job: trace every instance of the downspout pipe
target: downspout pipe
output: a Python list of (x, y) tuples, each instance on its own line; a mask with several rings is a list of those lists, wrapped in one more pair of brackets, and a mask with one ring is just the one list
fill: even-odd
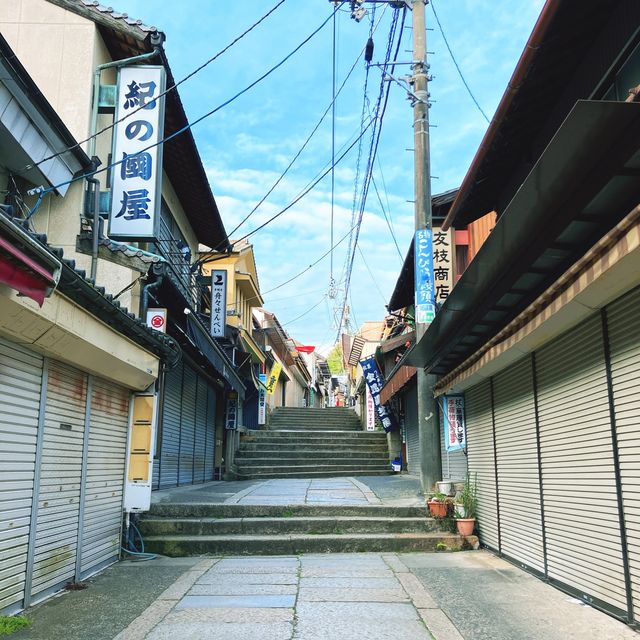
[(476, 180), (476, 175), (488, 151), (491, 147), (504, 118), (520, 88), (525, 77), (546, 35), (548, 29), (561, 5), (562, 0), (547, 0), (535, 25), (527, 43), (488, 128), (461, 185), (457, 195), (442, 225), (442, 230), (446, 231), (453, 225), (458, 214)]
[(107, 69), (116, 68), (136, 62), (140, 62), (150, 60), (157, 55), (161, 55), (161, 50), (166, 37), (162, 31), (151, 34), (150, 41), (153, 47), (153, 51), (128, 58), (116, 60), (96, 66), (94, 71), (93, 90), (93, 96), (90, 129), (90, 137), (88, 154), (90, 157), (95, 155), (96, 145), (96, 138), (99, 103), (100, 81), (102, 72)]
[(92, 157), (89, 176), (86, 179), (88, 184), (92, 184), (94, 189), (93, 219), (92, 234), (92, 244), (91, 263), (90, 278), (95, 284), (97, 275), (98, 251), (99, 247), (100, 229), (101, 224), (100, 217), (100, 188), (101, 184), (99, 179), (95, 177), (94, 173), (100, 164), (100, 160), (95, 156)]
[(164, 275), (160, 275), (157, 280), (152, 283), (144, 285), (142, 289), (141, 298), (141, 302), (140, 317), (143, 322), (146, 322), (146, 314), (149, 307), (149, 297), (153, 295), (162, 285), (164, 279)]

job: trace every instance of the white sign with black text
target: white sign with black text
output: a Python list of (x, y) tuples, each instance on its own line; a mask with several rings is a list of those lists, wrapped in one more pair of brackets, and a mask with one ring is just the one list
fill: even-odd
[(157, 144), (163, 139), (164, 123), (164, 97), (157, 98), (165, 89), (165, 69), (161, 66), (132, 66), (121, 68), (119, 73), (113, 142), (113, 162), (111, 191), (112, 195), (109, 222), (109, 236), (115, 239), (128, 240), (157, 240), (161, 200), (162, 162), (162, 144)]
[(214, 337), (225, 337), (226, 311), (227, 275), (227, 270), (213, 270), (211, 274), (212, 278), (211, 299), (211, 335)]

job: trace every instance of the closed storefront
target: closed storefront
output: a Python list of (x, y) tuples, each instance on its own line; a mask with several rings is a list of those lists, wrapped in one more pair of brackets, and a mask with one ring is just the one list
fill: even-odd
[(45, 358), (11, 342), (0, 339), (0, 461), (0, 612), (12, 612), (49, 595), (69, 582), (78, 581), (118, 559), (120, 547), (123, 485), (128, 424), (130, 391), (111, 382), (88, 374), (70, 365)]
[(417, 420), (417, 388), (415, 380), (412, 380), (407, 387), (407, 392), (402, 396), (404, 412), (407, 456), (407, 469), (410, 474), (415, 475), (420, 475), (421, 469), (421, 455), (419, 435)]
[(521, 565), (549, 579), (551, 583), (623, 619), (640, 619), (640, 402), (640, 319), (640, 291), (635, 290), (519, 361), (465, 392), (470, 472), (478, 479), (478, 524), (482, 543)]
[(160, 489), (214, 480), (214, 465), (217, 392), (215, 387), (205, 375), (190, 361), (185, 360), (165, 373), (161, 415), (154, 467), (153, 488)]
[(443, 480), (462, 481), (466, 478), (467, 472), (467, 460), (465, 450), (461, 449), (451, 451), (447, 451), (445, 441), (444, 418), (441, 408), (439, 406), (439, 418), (440, 438), (441, 454), (442, 476)]

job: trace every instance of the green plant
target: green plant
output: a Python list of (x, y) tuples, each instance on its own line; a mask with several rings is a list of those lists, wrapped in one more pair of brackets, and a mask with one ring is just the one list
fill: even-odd
[(467, 474), (463, 491), (460, 496), (460, 502), (465, 511), (465, 517), (469, 519), (475, 519), (477, 512), (477, 474), (474, 475), (472, 480), (471, 474)]
[(441, 542), (440, 542), (436, 544), (436, 550), (439, 551), (446, 551), (448, 547), (447, 546), (447, 545)]
[(6, 636), (24, 628), (31, 626), (32, 622), (27, 618), (23, 616), (0, 616), (0, 636)]
[(435, 492), (431, 494), (430, 493), (429, 500), (431, 502), (445, 502), (448, 496), (446, 494), (439, 492)]

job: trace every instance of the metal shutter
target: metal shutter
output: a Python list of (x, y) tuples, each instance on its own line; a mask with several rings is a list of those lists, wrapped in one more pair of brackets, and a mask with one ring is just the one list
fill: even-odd
[(206, 402), (207, 404), (206, 419), (207, 428), (206, 433), (205, 456), (205, 481), (213, 480), (214, 476), (215, 460), (216, 417), (216, 393), (213, 387), (208, 387)]
[(500, 536), (502, 553), (540, 572), (544, 572), (544, 555), (541, 510), (540, 481), (536, 427), (532, 360), (525, 358), (494, 377), (494, 409), (500, 514)]
[(415, 382), (412, 382), (407, 392), (404, 396), (404, 412), (407, 455), (407, 469), (410, 474), (415, 475), (420, 475), (421, 471), (421, 455), (418, 426), (417, 421), (417, 387)]
[(37, 516), (34, 563), (31, 596), (46, 596), (46, 592), (74, 578), (78, 535), (80, 490), (85, 423), (85, 412), (87, 392), (87, 376), (74, 368), (51, 360), (49, 364), (40, 490)]
[(206, 381), (203, 376), (198, 376), (196, 393), (195, 422), (194, 470), (193, 481), (199, 483), (205, 481), (205, 463), (207, 428), (207, 402), (208, 386)]
[(640, 288), (618, 300), (607, 308), (608, 329), (611, 358), (611, 368), (619, 455), (627, 536), (633, 602), (636, 621), (640, 620), (640, 399)]
[(20, 609), (24, 594), (27, 564), (27, 553), (31, 519), (31, 506), (35, 476), (36, 449), (43, 368), (43, 357), (0, 339), (0, 611), (12, 612)]
[(178, 462), (180, 437), (182, 384), (183, 364), (181, 363), (165, 373), (161, 441), (159, 445), (159, 488), (163, 489), (178, 486)]
[(441, 455), (442, 475), (443, 479), (458, 481), (462, 481), (466, 478), (467, 472), (467, 458), (464, 450), (459, 450), (451, 452), (447, 451), (445, 446), (444, 427), (444, 418), (442, 411), (438, 410), (440, 435)]
[(196, 396), (197, 374), (189, 365), (185, 364), (184, 369), (181, 421), (180, 444), (179, 475), (179, 484), (193, 484), (194, 459), (195, 429)]
[(122, 516), (122, 500), (126, 453), (130, 394), (128, 390), (106, 381), (94, 378), (91, 382), (90, 427), (89, 432), (88, 455), (83, 516), (81, 568), (81, 578), (117, 559), (119, 554)]
[(626, 611), (626, 603), (612, 447), (610, 418), (600, 316), (598, 315), (545, 346), (536, 354), (546, 539), (549, 577), (576, 590), (582, 595), (599, 599), (603, 605)]
[(478, 503), (477, 525), (482, 543), (494, 549), (499, 549), (499, 532), (496, 485), (495, 480), (495, 463), (490, 381), (485, 381), (465, 392), (465, 408), (467, 428), (468, 458), (469, 474), (477, 481)]

